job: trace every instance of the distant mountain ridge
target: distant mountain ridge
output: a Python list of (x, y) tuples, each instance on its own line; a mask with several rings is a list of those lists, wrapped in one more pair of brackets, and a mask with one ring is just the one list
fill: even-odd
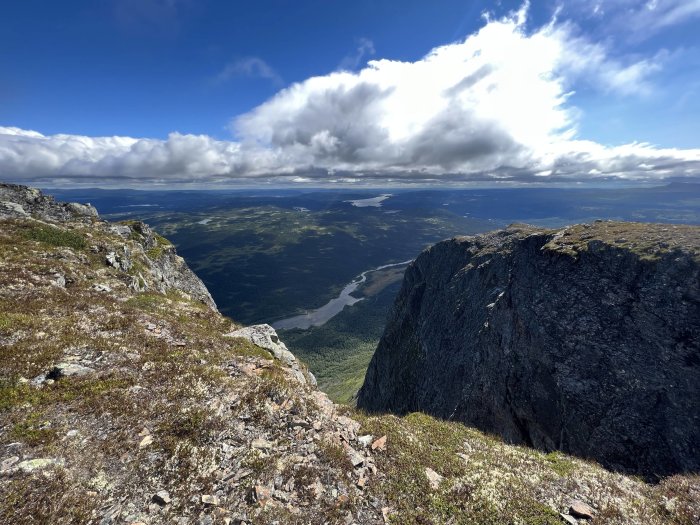
[(560, 450), (600, 461), (606, 467), (654, 476), (700, 469), (700, 227), (599, 221), (554, 231), (519, 225), (490, 234), (448, 240), (428, 249), (407, 269), (401, 289), (359, 395), (358, 406), (366, 410), (404, 413), (418, 411), (460, 421), (503, 436), (508, 442), (523, 443), (547, 450)]

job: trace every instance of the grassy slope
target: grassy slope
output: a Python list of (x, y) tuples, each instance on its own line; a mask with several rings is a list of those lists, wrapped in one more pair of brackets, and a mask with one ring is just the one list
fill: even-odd
[[(594, 463), (555, 452), (548, 454), (525, 447), (505, 444), (500, 438), (486, 434), (458, 423), (440, 421), (426, 415), (414, 413), (401, 418), (389, 415), (377, 417), (353, 412), (362, 424), (362, 431), (377, 436), (387, 436), (386, 451), (377, 455), (377, 466), (385, 474), (380, 486), (373, 485), (372, 489), (384, 495), (392, 504), (393, 524), (554, 525), (564, 523), (558, 512), (565, 512), (572, 499), (583, 500), (595, 508), (594, 521), (579, 520), (580, 524), (649, 524), (690, 525), (700, 521), (700, 475), (680, 475), (667, 478), (657, 485), (650, 485), (634, 478), (606, 471)], [(429, 468), (444, 477), (436, 489), (430, 488), (425, 468)]]

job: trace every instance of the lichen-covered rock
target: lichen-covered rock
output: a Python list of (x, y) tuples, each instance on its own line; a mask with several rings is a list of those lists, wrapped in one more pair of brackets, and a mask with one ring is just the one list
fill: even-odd
[(597, 460), (607, 467), (651, 475), (700, 470), (700, 262), (700, 227), (607, 222), (597, 222), (556, 231), (520, 226), (482, 236), (457, 238), (437, 244), (421, 254), (407, 270), (387, 326), (370, 365), (357, 404), (372, 411), (422, 412), (453, 419), (502, 435), (508, 442), (523, 443), (547, 450), (558, 449)]
[[(224, 335), (228, 337), (241, 338), (248, 340), (259, 347), (269, 351), (278, 360), (293, 370), (296, 377), (302, 383), (307, 383), (307, 378), (300, 368), (295, 356), (289, 351), (284, 343), (279, 338), (274, 328), (267, 324), (261, 324), (240, 328)], [(315, 379), (308, 379), (311, 384), (315, 385)]]
[[(93, 251), (104, 253), (105, 264), (128, 274), (131, 289), (135, 291), (155, 291), (166, 294), (169, 290), (177, 290), (208, 305), (212, 309), (217, 309), (213, 299), (203, 283), (177, 254), (174, 245), (159, 235), (143, 222), (129, 221), (119, 224), (111, 224), (101, 220), (96, 209), (88, 204), (57, 202), (53, 197), (45, 195), (38, 189), (17, 185), (0, 183), (0, 219), (34, 220), (38, 226), (47, 225), (61, 229), (68, 225), (77, 232), (82, 228), (95, 228), (89, 235), (94, 238), (94, 233), (114, 238), (121, 238), (125, 241), (116, 246), (93, 245)], [(134, 271), (136, 258), (138, 262), (139, 272)]]
[[(138, 221), (128, 221), (129, 231), (117, 228), (116, 232), (126, 238), (135, 240), (140, 244), (149, 260), (149, 271), (155, 277), (157, 291), (165, 292), (169, 289), (177, 289), (206, 304), (213, 309), (217, 309), (214, 301), (204, 284), (191, 270), (182, 257), (177, 255), (174, 245), (151, 229), (148, 225)], [(128, 263), (129, 254), (127, 252), (119, 262), (123, 266)]]
[(65, 463), (61, 459), (47, 458), (35, 458), (37, 459), (26, 460), (21, 462), (16, 465), (16, 470), (28, 473), (53, 467), (57, 466), (61, 466)]
[(39, 219), (47, 221), (66, 221), (71, 220), (88, 222), (98, 217), (97, 209), (88, 204), (70, 203), (57, 202), (53, 197), (45, 195), (38, 189), (19, 185), (0, 183), (0, 218), (7, 217), (19, 217), (34, 216)]
[(93, 368), (82, 365), (78, 363), (59, 363), (47, 374), (47, 378), (55, 380), (65, 377), (67, 378), (84, 376), (96, 372)]

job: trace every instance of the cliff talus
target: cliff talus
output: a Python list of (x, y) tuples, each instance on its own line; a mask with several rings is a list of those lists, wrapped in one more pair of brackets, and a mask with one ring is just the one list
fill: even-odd
[(557, 449), (599, 461), (607, 467), (651, 475), (700, 470), (700, 227), (599, 222), (589, 225), (579, 225), (556, 231), (517, 225), (488, 235), (451, 239), (426, 250), (406, 271), (404, 282), (359, 395), (359, 407), (375, 411), (423, 412), (466, 423), (503, 436), (509, 442), (528, 444), (546, 450)]

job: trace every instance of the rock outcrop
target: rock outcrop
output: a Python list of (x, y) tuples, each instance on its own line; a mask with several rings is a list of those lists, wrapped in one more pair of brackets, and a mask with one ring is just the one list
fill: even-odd
[[(103, 254), (108, 265), (122, 271), (135, 291), (154, 290), (164, 294), (173, 289), (180, 291), (216, 310), (216, 305), (202, 281), (193, 273), (171, 243), (157, 234), (143, 222), (130, 221), (114, 224), (101, 220), (96, 209), (88, 204), (57, 202), (53, 197), (43, 194), (40, 190), (19, 185), (0, 183), (0, 219), (20, 219), (32, 221), (38, 225), (72, 225), (71, 229), (79, 232), (83, 228), (88, 228), (88, 234), (94, 238), (94, 233), (100, 232), (99, 237), (109, 238), (111, 242), (107, 243), (94, 242), (90, 247), (93, 253)], [(142, 264), (133, 264), (137, 258)], [(115, 244), (119, 237), (124, 240)]]
[(506, 230), (475, 237), (454, 238), (427, 249), (408, 269), (385, 331), (372, 360), (357, 405), (371, 411), (424, 412), (502, 435), (508, 442), (525, 444), (546, 450), (560, 450), (596, 460), (607, 467), (652, 476), (700, 470), (700, 231), (698, 227), (596, 221), (555, 231), (515, 225)]
[(302, 384), (309, 383), (316, 386), (316, 379), (310, 372), (301, 368), (295, 356), (289, 351), (284, 343), (279, 338), (274, 328), (267, 324), (260, 324), (246, 327), (240, 328), (224, 335), (225, 337), (240, 338), (247, 340), (259, 347), (267, 350), (278, 360), (293, 371), (296, 378)]
[[(135, 240), (148, 258), (149, 263), (146, 270), (153, 276), (155, 289), (162, 293), (166, 293), (170, 289), (178, 290), (187, 294), (191, 297), (206, 304), (216, 311), (216, 306), (212, 297), (204, 284), (177, 253), (173, 244), (153, 231), (149, 226), (139, 221), (127, 221), (110, 227), (110, 232), (119, 235), (125, 239)], [(106, 258), (109, 265), (127, 270), (131, 267), (130, 256), (128, 248), (122, 247), (121, 251), (107, 253)], [(139, 287), (139, 283), (134, 281), (133, 287)]]
[(46, 195), (37, 189), (19, 185), (0, 183), (0, 216), (20, 218), (31, 217), (45, 221), (52, 222), (80, 221), (87, 222), (98, 216), (97, 210), (92, 206), (88, 204), (58, 202), (51, 196)]

